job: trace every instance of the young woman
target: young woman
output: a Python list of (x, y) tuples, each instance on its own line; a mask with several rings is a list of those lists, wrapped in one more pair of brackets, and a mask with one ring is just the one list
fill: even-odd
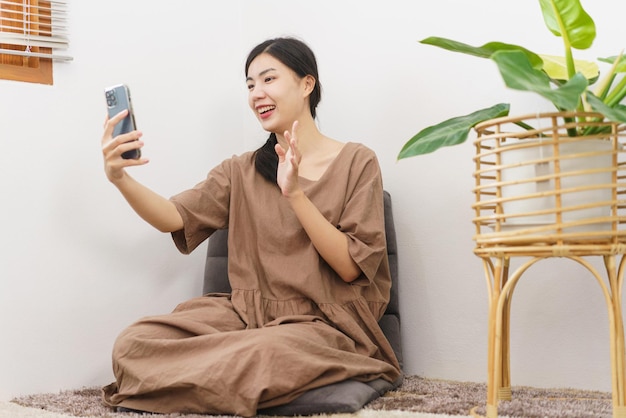
[(225, 413), (251, 417), (259, 409), (288, 403), (307, 390), (348, 379), (368, 381), (381, 377), (394, 382), (401, 374), (393, 350), (377, 324), (388, 303), (391, 282), (386, 252), (381, 172), (374, 152), (359, 143), (341, 143), (322, 134), (315, 124), (316, 108), (322, 96), (314, 54), (303, 42), (288, 37), (263, 42), (252, 50), (245, 65), (250, 107), (264, 129), (271, 135), (260, 149), (227, 159), (208, 173), (207, 178), (193, 188), (167, 199), (136, 182), (124, 168), (147, 163), (147, 159), (122, 160), (121, 153), (143, 146), (140, 131), (112, 138), (113, 127), (126, 115), (124, 111), (106, 122), (102, 143), (106, 175), (141, 217), (162, 232), (170, 232), (179, 251), (189, 253), (218, 229), (229, 228), (229, 278), (232, 288), (231, 295), (210, 294), (180, 304), (171, 314), (144, 318), (123, 331), (114, 344), (113, 365), (116, 382), (104, 388), (104, 401), (111, 406), (154, 412)]

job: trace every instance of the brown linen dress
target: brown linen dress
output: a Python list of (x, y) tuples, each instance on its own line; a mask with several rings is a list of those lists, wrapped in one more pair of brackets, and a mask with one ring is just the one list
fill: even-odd
[(377, 158), (369, 148), (356, 143), (347, 143), (319, 180), (300, 179), (304, 192), (326, 218), (347, 236), (350, 254), (363, 272), (353, 283), (345, 283), (319, 255), (277, 186), (262, 178), (255, 170), (253, 152), (229, 158), (211, 171), (205, 180), (194, 187), (171, 198), (184, 219), (184, 229), (171, 234), (180, 252), (189, 253), (217, 229), (229, 227), (229, 277), (233, 294), (210, 294), (182, 303), (170, 314), (144, 318), (125, 330), (116, 341), (113, 352), (113, 366), (116, 382), (103, 389), (105, 402), (109, 405), (162, 413), (177, 412), (252, 415), (259, 409), (288, 403), (307, 390), (347, 379), (369, 381), (380, 377), (391, 382), (400, 376), (399, 366), (392, 349), (378, 325), (388, 302), (391, 283), (385, 244), (382, 181)]

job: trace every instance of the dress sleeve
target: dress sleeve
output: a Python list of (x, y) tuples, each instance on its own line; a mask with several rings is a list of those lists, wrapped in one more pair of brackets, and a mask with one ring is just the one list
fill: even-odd
[(351, 192), (347, 198), (346, 204), (340, 219), (339, 229), (346, 234), (348, 241), (348, 249), (351, 256), (363, 272), (363, 275), (351, 283), (357, 285), (369, 285), (379, 276), (381, 268), (388, 264), (383, 262), (386, 252), (386, 243), (384, 217), (384, 208), (382, 178), (378, 161), (374, 152), (366, 148), (365, 156), (360, 163), (356, 161), (351, 170)]
[(192, 188), (171, 197), (170, 201), (174, 203), (183, 220), (184, 228), (171, 234), (175, 244), (181, 253), (186, 254), (190, 253), (216, 230), (228, 227), (231, 183), (231, 160), (226, 160), (208, 173), (207, 178)]

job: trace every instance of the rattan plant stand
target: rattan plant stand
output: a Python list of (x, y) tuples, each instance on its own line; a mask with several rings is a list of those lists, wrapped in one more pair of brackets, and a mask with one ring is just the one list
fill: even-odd
[[(625, 127), (616, 123), (603, 122), (600, 115), (591, 113), (560, 112), (495, 119), (476, 125), (475, 185), (475, 254), (482, 259), (487, 281), (489, 305), (487, 417), (497, 417), (497, 401), (511, 399), (510, 354), (510, 305), (515, 287), (525, 272), (538, 261), (554, 257), (562, 257), (578, 263), (587, 269), (601, 287), (608, 310), (612, 377), (613, 417), (626, 417), (625, 352), (621, 297), (626, 259), (626, 230), (621, 228), (626, 218), (624, 214), (626, 185), (623, 143), (626, 139)], [(588, 257), (602, 257), (606, 271), (604, 276), (588, 261)], [(521, 257), (519, 266), (514, 272), (508, 271), (513, 257)], [(577, 165), (582, 162), (591, 165), (582, 168)], [(575, 132), (580, 136), (568, 136)]]

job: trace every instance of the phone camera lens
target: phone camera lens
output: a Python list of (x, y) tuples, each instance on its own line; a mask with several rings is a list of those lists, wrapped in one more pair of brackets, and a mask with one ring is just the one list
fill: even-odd
[(107, 91), (106, 94), (107, 105), (110, 107), (115, 106), (117, 103), (115, 92), (111, 91)]

